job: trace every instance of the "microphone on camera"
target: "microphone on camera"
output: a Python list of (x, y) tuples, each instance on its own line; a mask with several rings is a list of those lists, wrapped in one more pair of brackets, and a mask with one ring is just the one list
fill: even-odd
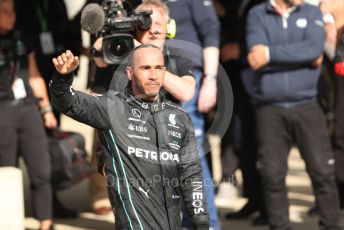
[(86, 5), (81, 14), (81, 21), (80, 19), (81, 28), (91, 34), (93, 34), (97, 33), (102, 29), (104, 25), (105, 17), (103, 9), (97, 4), (94, 3)]

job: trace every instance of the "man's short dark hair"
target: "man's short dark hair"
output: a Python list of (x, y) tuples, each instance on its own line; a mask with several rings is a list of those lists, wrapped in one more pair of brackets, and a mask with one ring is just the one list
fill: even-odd
[(132, 66), (133, 62), (134, 53), (138, 50), (144, 48), (155, 48), (160, 50), (161, 49), (157, 46), (152, 44), (143, 44), (141, 45), (140, 45), (134, 48), (128, 56), (128, 66)]

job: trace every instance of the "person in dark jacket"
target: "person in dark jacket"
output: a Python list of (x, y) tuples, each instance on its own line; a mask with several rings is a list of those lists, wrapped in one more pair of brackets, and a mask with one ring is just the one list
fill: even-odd
[(249, 13), (247, 27), (247, 44), (249, 52), (247, 57), (251, 70), (246, 72), (246, 80), (251, 82), (247, 86), (255, 102), (257, 129), (258, 159), (257, 166), (263, 181), (264, 198), (269, 219), (270, 229), (291, 229), (288, 211), (288, 201), (285, 181), (288, 154), (293, 144), (297, 145), (304, 160), (312, 182), (320, 217), (320, 229), (341, 229), (338, 194), (335, 182), (334, 166), (335, 162), (327, 133), (325, 116), (317, 101), (317, 86), (320, 75), (321, 56), (324, 45), (324, 32), (322, 14), (318, 7), (289, 0), (270, 0), (253, 8)]
[(195, 228), (204, 230), (209, 228), (207, 209), (203, 191), (203, 179), (191, 121), (187, 114), (175, 104), (165, 99), (160, 92), (166, 70), (161, 50), (155, 45), (148, 44), (136, 47), (129, 56), (126, 71), (129, 80), (126, 93), (121, 93), (110, 91), (105, 95), (97, 97), (74, 91), (71, 86), (73, 79), (72, 72), (78, 67), (78, 58), (68, 51), (53, 59), (57, 71), (50, 85), (51, 96), (53, 104), (58, 110), (75, 119), (96, 128), (102, 136), (101, 143), (105, 161), (104, 170), (107, 177), (110, 199), (116, 211), (116, 229), (180, 229), (180, 198), (184, 201)]

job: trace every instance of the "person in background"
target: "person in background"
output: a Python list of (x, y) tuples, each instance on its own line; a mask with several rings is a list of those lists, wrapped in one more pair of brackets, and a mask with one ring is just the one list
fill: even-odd
[(1, 109), (0, 116), (0, 166), (18, 166), (18, 151), (22, 157), (27, 167), (31, 185), (32, 207), (34, 217), (39, 220), (40, 230), (53, 230), (52, 215), (52, 207), (50, 179), (51, 168), (47, 141), (44, 126), (50, 129), (56, 127), (57, 121), (52, 112), (44, 81), (39, 72), (36, 63), (32, 45), (27, 37), (18, 31), (14, 30), (16, 18), (13, 0), (0, 0), (0, 105)]
[(336, 163), (336, 175), (337, 183), (339, 191), (340, 199), (340, 206), (342, 210), (344, 207), (344, 172), (342, 166), (344, 162), (344, 135), (342, 130), (344, 122), (342, 117), (344, 109), (343, 110), (344, 101), (343, 90), (342, 90), (344, 86), (343, 82), (344, 72), (344, 38), (343, 34), (336, 53), (336, 57), (334, 61), (334, 69), (337, 77), (336, 82), (337, 91), (336, 92), (335, 117), (335, 127), (333, 139), (333, 146), (335, 155)]
[(284, 0), (270, 0), (255, 7), (249, 13), (247, 25), (247, 45), (249, 52), (247, 57), (251, 70), (246, 73), (246, 80), (250, 82), (249, 89), (251, 95), (255, 102), (255, 110), (257, 129), (258, 159), (257, 166), (262, 177), (264, 196), (269, 222), (270, 229), (292, 229), (289, 221), (288, 200), (285, 182), (287, 171), (287, 158), (292, 145), (296, 144), (305, 162), (313, 187), (320, 216), (319, 229), (340, 229), (340, 215), (338, 194), (335, 179), (334, 166), (335, 162), (328, 135), (325, 116), (317, 100), (318, 92), (317, 84), (319, 80), (325, 36), (321, 11), (318, 7), (296, 1)]
[[(323, 15), (325, 34), (324, 57), (322, 65), (321, 84), (319, 98), (327, 119), (328, 131), (332, 141), (332, 146), (334, 151), (336, 164), (335, 163), (337, 185), (339, 190), (340, 206), (342, 210), (344, 206), (344, 188), (341, 177), (341, 167), (343, 160), (340, 153), (341, 139), (338, 134), (341, 126), (340, 118), (337, 115), (341, 106), (340, 91), (340, 80), (337, 79), (337, 76), (333, 68), (335, 59), (336, 48), (340, 39), (338, 36), (341, 30), (340, 29), (343, 25), (343, 17), (342, 13), (344, 9), (344, 1), (340, 0), (304, 0), (304, 2), (318, 6), (319, 6)], [(308, 210), (308, 215), (312, 216), (318, 214), (318, 207), (315, 205)]]
[(336, 166), (336, 177), (340, 200), (340, 205), (341, 209), (344, 209), (344, 173), (343, 169), (344, 159), (344, 131), (343, 133), (344, 123), (343, 117), (344, 111), (344, 94), (343, 96), (344, 88), (344, 67), (343, 69), (344, 63), (344, 16), (342, 13), (344, 9), (344, 1), (327, 1), (326, 5), (327, 5), (335, 18), (335, 24), (338, 32), (337, 37), (338, 38), (336, 44), (338, 45), (336, 50), (336, 54), (333, 62), (334, 64), (334, 69), (336, 76), (335, 82), (336, 90), (335, 102), (334, 117), (334, 131), (332, 141), (335, 156)]
[[(55, 70), (53, 65), (51, 65), (51, 59), (66, 49), (71, 49), (77, 56), (80, 53), (82, 44), (81, 39), (80, 18), (80, 14), (72, 20), (69, 20), (66, 7), (64, 0), (56, 0), (52, 1), (46, 0), (36, 0), (32, 1), (20, 0), (15, 0), (15, 4), (17, 15), (17, 19), (16, 27), (32, 38), (38, 68), (47, 86), (48, 85)], [(75, 218), (78, 216), (77, 212), (66, 207), (60, 200), (57, 191), (56, 192), (53, 187), (53, 215), (57, 218)], [(60, 123), (60, 113), (52, 108), (59, 125)], [(46, 135), (50, 135), (49, 129)]]
[[(210, 222), (210, 227), (217, 230), (221, 228), (218, 218), (218, 214), (215, 202), (214, 186), (204, 150), (205, 132), (205, 121), (203, 113), (207, 113), (216, 105), (217, 93), (217, 77), (219, 61), (220, 25), (214, 9), (212, 0), (190, 0), (178, 1), (168, 0), (167, 4), (170, 10), (170, 15), (176, 22), (177, 28), (175, 40), (171, 40), (171, 43), (182, 41), (187, 41), (181, 46), (193, 56), (189, 58), (193, 61), (193, 72), (196, 78), (196, 90), (192, 99), (182, 104), (182, 108), (186, 110), (190, 116), (194, 125), (196, 138), (201, 158), (203, 177), (207, 182), (205, 186)], [(187, 213), (183, 219), (183, 227), (190, 228), (187, 219)], [(192, 43), (191, 47), (188, 43)]]
[[(53, 66), (51, 65), (50, 60), (58, 54), (67, 49), (72, 50), (76, 55), (80, 54), (82, 45), (81, 36), (80, 19), (81, 15), (79, 14), (71, 20), (68, 18), (66, 5), (64, 0), (56, 0), (52, 1), (44, 0), (36, 0), (32, 1), (20, 0), (15, 0), (15, 4), (17, 15), (17, 19), (16, 27), (32, 38), (35, 51), (38, 68), (40, 71), (45, 81), (46, 85), (48, 85), (55, 70)], [(60, 123), (60, 114), (54, 111), (55, 115), (58, 119)]]

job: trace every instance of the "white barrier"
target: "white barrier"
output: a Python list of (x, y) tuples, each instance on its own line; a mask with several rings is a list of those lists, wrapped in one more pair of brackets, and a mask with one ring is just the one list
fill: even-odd
[(0, 229), (13, 230), (24, 230), (24, 206), (23, 183), (23, 178), (21, 170), (13, 167), (0, 167)]

